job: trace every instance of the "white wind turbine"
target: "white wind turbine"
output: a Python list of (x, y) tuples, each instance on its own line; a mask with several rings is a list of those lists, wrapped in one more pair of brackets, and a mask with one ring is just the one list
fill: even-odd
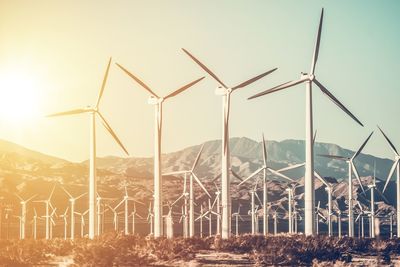
[(70, 193), (63, 187), (61, 187), (64, 191), (69, 197), (70, 207), (70, 239), (73, 240), (75, 235), (75, 202), (86, 194), (88, 193), (84, 193), (76, 197), (73, 197), (71, 193)]
[(37, 220), (39, 219), (43, 219), (37, 215), (37, 212), (35, 208), (34, 209), (34, 213), (32, 221), (32, 226), (33, 230), (32, 228), (33, 237), (36, 241), (37, 238)]
[[(117, 199), (115, 198), (109, 198), (103, 197), (97, 192), (96, 204), (97, 214), (97, 234), (99, 237), (101, 233), (104, 232), (104, 225), (105, 213), (108, 209), (105, 208), (105, 204), (102, 204), (102, 201), (106, 200), (113, 201)], [(103, 211), (101, 211), (101, 208), (103, 208)]]
[(328, 204), (327, 202), (328, 208), (328, 214), (327, 218), (328, 226), (328, 236), (331, 236), (332, 234), (332, 187), (318, 172), (314, 171), (314, 175), (325, 185), (325, 191), (327, 192), (328, 198)]
[(253, 235), (258, 233), (258, 216), (256, 215), (258, 211), (258, 205), (256, 205), (255, 200), (256, 197), (262, 207), (262, 203), (257, 193), (258, 179), (257, 179), (255, 184), (251, 191), (250, 190), (251, 202), (251, 206), (249, 211), (249, 215), (251, 215), (251, 227), (252, 233)]
[(36, 195), (34, 195), (29, 198), (25, 200), (17, 194), (15, 194), (19, 199), (20, 200), (21, 208), (21, 212), (20, 229), (20, 239), (25, 239), (25, 233), (26, 215), (27, 211), (26, 210), (26, 206), (29, 201), (33, 199)]
[(316, 208), (316, 233), (318, 236), (319, 232), (319, 220), (320, 216), (323, 220), (327, 221), (327, 218), (321, 213), (320, 208), (320, 201), (318, 201), (318, 204)]
[(136, 200), (128, 195), (128, 193), (126, 185), (124, 186), (125, 192), (124, 196), (123, 198), (114, 209), (115, 210), (117, 210), (123, 203), (124, 205), (124, 234), (127, 235), (129, 234), (129, 224), (128, 220), (129, 216), (129, 201), (133, 201), (141, 204), (145, 204), (141, 202)]
[(155, 140), (154, 149), (154, 208), (154, 236), (159, 238), (162, 234), (162, 177), (161, 172), (162, 168), (161, 163), (161, 145), (162, 137), (161, 139), (162, 129), (162, 109), (164, 101), (177, 95), (188, 89), (203, 79), (204, 77), (198, 79), (185, 85), (182, 87), (163, 97), (158, 96), (154, 91), (137, 77), (130, 72), (122, 66), (120, 64), (116, 63), (117, 66), (121, 68), (124, 72), (134, 80), (149, 93), (150, 93), (150, 97), (148, 101), (149, 104), (154, 105), (155, 109), (155, 127), (154, 142)]
[(239, 203), (237, 212), (233, 213), (232, 212), (232, 217), (236, 218), (235, 219), (235, 236), (239, 236), (239, 218), (242, 221), (244, 221), (240, 213), (240, 210), (241, 206)]
[(365, 223), (364, 222), (364, 215), (369, 215), (370, 213), (370, 211), (368, 211), (364, 210), (358, 200), (357, 203), (358, 207), (359, 205), (360, 211), (360, 212), (356, 218), (356, 223), (358, 220), (361, 225), (361, 232), (360, 236), (363, 238), (365, 237), (364, 230)]
[(396, 208), (397, 232), (397, 237), (400, 237), (400, 155), (392, 142), (379, 126), (378, 127), (379, 129), (382, 134), (388, 143), (395, 155), (394, 163), (393, 164), (388, 175), (386, 182), (382, 191), (384, 193), (388, 185), (390, 180), (393, 175), (395, 170), (396, 170), (396, 197), (397, 203)]
[(201, 239), (203, 236), (203, 217), (205, 217), (204, 211), (203, 208), (203, 204), (201, 204), (200, 208), (200, 212), (199, 216), (194, 220), (197, 221), (199, 220), (200, 234)]
[(74, 213), (80, 216), (81, 220), (80, 219), (81, 234), (81, 238), (85, 237), (84, 236), (84, 228), (86, 224), (85, 221), (84, 217), (89, 211), (90, 210), (86, 210), (86, 211), (82, 213), (76, 212)]
[(183, 237), (186, 238), (188, 237), (188, 222), (187, 218), (186, 205), (183, 205), (181, 209), (181, 214), (180, 218), (179, 223), (182, 223), (182, 229)]
[(52, 208), (52, 211), (50, 215), (50, 219), (49, 232), (49, 239), (52, 239), (53, 237), (53, 227), (56, 225), (54, 220), (53, 216), (57, 216), (56, 212), (57, 208)]
[(52, 117), (59, 116), (80, 114), (85, 113), (89, 113), (90, 117), (90, 144), (89, 175), (89, 238), (92, 239), (96, 236), (96, 218), (97, 220), (96, 211), (97, 186), (96, 175), (96, 115), (98, 115), (103, 125), (110, 134), (127, 155), (130, 155), (126, 149), (112, 129), (106, 120), (100, 112), (99, 107), (100, 101), (104, 91), (106, 85), (109, 69), (110, 71), (111, 57), (108, 63), (107, 68), (96, 103), (94, 107), (89, 107), (62, 112), (49, 115), (48, 117)]
[(352, 178), (353, 172), (356, 177), (358, 181), (363, 192), (365, 192), (360, 179), (357, 169), (354, 164), (354, 159), (360, 154), (370, 138), (372, 136), (373, 132), (367, 137), (367, 138), (364, 142), (359, 148), (353, 155), (352, 157), (341, 156), (335, 155), (318, 155), (320, 156), (346, 162), (348, 163), (348, 195), (349, 193), (348, 200), (348, 216), (349, 226), (348, 224), (349, 230), (349, 237), (354, 237), (354, 230), (353, 199), (353, 187)]
[(166, 237), (170, 239), (173, 238), (174, 234), (173, 229), (173, 224), (174, 224), (172, 215), (172, 211), (173, 205), (169, 204), (168, 205), (168, 211), (167, 215), (163, 216), (165, 217), (165, 225), (166, 231), (165, 229)]
[(262, 149), (263, 161), (263, 165), (249, 176), (243, 180), (239, 183), (239, 186), (246, 182), (257, 175), (262, 171), (263, 171), (263, 200), (262, 204), (263, 212), (263, 231), (265, 236), (268, 232), (268, 209), (267, 205), (268, 203), (267, 176), (267, 171), (268, 171), (275, 175), (285, 179), (289, 181), (294, 182), (294, 180), (279, 172), (290, 170), (293, 169), (300, 167), (305, 164), (298, 164), (290, 166), (289, 166), (278, 171), (275, 170), (268, 166), (267, 159), (267, 154), (266, 143), (264, 137), (264, 135), (262, 135)]
[(231, 93), (239, 89), (249, 85), (269, 74), (275, 71), (277, 68), (270, 70), (252, 78), (233, 87), (229, 87), (225, 84), (208, 68), (195, 57), (185, 49), (181, 49), (205, 71), (218, 82), (219, 86), (215, 91), (216, 95), (222, 95), (222, 149), (221, 153), (222, 157), (221, 164), (222, 209), (222, 238), (227, 239), (231, 232), (231, 210), (230, 187), (230, 179), (229, 175), (230, 163), (229, 140), (229, 126), (230, 104)]
[(133, 210), (130, 216), (132, 216), (132, 235), (136, 234), (135, 233), (135, 231), (136, 217), (137, 217), (141, 219), (143, 219), (143, 217), (137, 213), (136, 207), (136, 203), (134, 201), (133, 206)]
[(179, 199), (178, 200), (182, 197), (185, 197), (185, 206), (187, 201), (186, 194), (186, 189), (187, 175), (189, 175), (189, 237), (193, 237), (194, 235), (194, 220), (195, 222), (194, 213), (194, 183), (193, 178), (208, 196), (211, 198), (211, 196), (205, 187), (201, 182), (200, 180), (194, 172), (195, 169), (199, 161), (202, 151), (204, 147), (204, 143), (200, 149), (191, 168), (192, 169), (186, 170), (176, 171), (165, 173), (164, 172), (163, 176), (174, 175), (184, 175), (183, 178), (184, 178), (183, 183), (183, 193)]
[(68, 224), (67, 219), (68, 221), (68, 215), (67, 215), (69, 207), (67, 207), (65, 211), (62, 215), (59, 216), (62, 218), (63, 218), (64, 224), (64, 238), (66, 241), (67, 237), (67, 231), (68, 233), (67, 228)]
[(250, 97), (249, 99), (251, 99), (297, 85), (297, 84), (306, 83), (306, 136), (305, 140), (306, 146), (306, 155), (305, 188), (305, 235), (313, 235), (315, 231), (315, 216), (314, 209), (315, 205), (314, 186), (314, 181), (313, 177), (314, 169), (314, 163), (313, 134), (313, 120), (312, 97), (312, 83), (316, 84), (325, 95), (359, 124), (363, 126), (361, 122), (323, 85), (317, 80), (314, 73), (319, 53), (323, 16), (323, 8), (322, 10), (316, 40), (312, 61), (310, 73), (301, 73), (301, 76), (299, 80), (285, 83)]
[(121, 142), (99, 110), (99, 106), (105, 87), (108, 76), (111, 61), (110, 57), (103, 81), (96, 103), (94, 107), (89, 107), (67, 111), (53, 114), (49, 115), (49, 117), (80, 114), (85, 113), (89, 113), (90, 117), (90, 148), (89, 171), (89, 233), (88, 235), (90, 239), (94, 238), (96, 234), (96, 218), (97, 220), (96, 211), (97, 186), (96, 173), (96, 137), (95, 120), (97, 114), (105, 129), (111, 134), (114, 139), (124, 151), (128, 156), (129, 154), (126, 149)]
[(288, 233), (291, 234), (292, 234), (293, 230), (293, 227), (292, 222), (293, 222), (292, 217), (292, 207), (293, 189), (290, 187), (289, 187), (285, 189), (288, 193)]
[(221, 234), (221, 213), (220, 209), (221, 207), (220, 202), (221, 192), (215, 182), (213, 182), (216, 189), (215, 193), (215, 197), (214, 202), (213, 201), (212, 207), (216, 206), (216, 213), (218, 214), (217, 217), (217, 221), (216, 234), (219, 235)]
[(51, 217), (50, 212), (50, 207), (53, 211), (54, 209), (51, 203), (51, 199), (55, 189), (55, 184), (48, 198), (47, 199), (34, 201), (32, 202), (41, 202), (45, 204), (45, 208), (46, 212), (44, 218), (45, 216), (45, 237), (46, 239), (50, 239), (50, 221)]
[(277, 211), (276, 209), (273, 213), (273, 214), (272, 218), (273, 216), (274, 226), (274, 235), (277, 235), (277, 228), (278, 216)]

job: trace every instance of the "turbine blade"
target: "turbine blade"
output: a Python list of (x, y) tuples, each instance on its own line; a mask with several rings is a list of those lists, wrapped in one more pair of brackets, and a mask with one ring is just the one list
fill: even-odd
[(259, 75), (252, 78), (233, 87), (232, 86), (232, 90), (236, 90), (237, 89), (242, 88), (253, 83), (271, 73), (277, 70), (277, 68), (273, 68), (275, 69), (272, 69)]
[(114, 209), (115, 210), (117, 210), (120, 205), (122, 205), (125, 200), (123, 198)]
[(213, 182), (219, 178), (221, 177), (221, 173), (219, 173), (216, 177), (211, 180)]
[(313, 81), (320, 89), (324, 94), (328, 96), (328, 98), (340, 108), (346, 113), (354, 120), (359, 124), (359, 125), (364, 126), (346, 107), (325, 87), (317, 80), (315, 78)]
[(267, 153), (266, 144), (264, 136), (264, 134), (262, 134), (262, 148), (263, 158), (264, 166), (267, 166)]
[(133, 79), (146, 90), (152, 95), (157, 98), (159, 98), (159, 96), (151, 90), (149, 86), (148, 86), (137, 77), (130, 72), (122, 66), (120, 64), (116, 63), (117, 66), (121, 69), (129, 76)]
[[(389, 203), (388, 199), (387, 199), (379, 189), (375, 187), (375, 188), (378, 193), (386, 203)], [(371, 193), (373, 192), (372, 190)]]
[(296, 85), (301, 83), (307, 80), (309, 78), (303, 78), (301, 79), (296, 81), (292, 81), (284, 83), (267, 90), (263, 91), (248, 98), (248, 100), (262, 96), (268, 94), (282, 90)]
[(379, 126), (377, 126), (380, 131), (383, 135), (386, 140), (395, 154), (395, 155), (400, 156), (398, 152), (397, 151), (396, 147), (394, 145), (388, 137)]
[(390, 180), (390, 179), (392, 176), (396, 168), (399, 163), (399, 159), (398, 159), (396, 160), (395, 160), (391, 168), (388, 176), (383, 189), (383, 193), (384, 193)]
[(179, 94), (188, 89), (197, 83), (205, 78), (206, 77), (202, 77), (198, 79), (189, 83), (173, 92), (168, 95), (164, 97), (164, 101), (165, 100), (169, 98), (173, 97)]
[(15, 195), (20, 199), (18, 200), (23, 201), (22, 197), (20, 197), (16, 192)]
[(324, 157), (338, 160), (345, 161), (350, 160), (350, 158), (342, 156), (336, 155), (330, 155), (318, 154), (319, 157)]
[(101, 88), (97, 99), (95, 107), (97, 108), (98, 107), (102, 96), (104, 91), (108, 76), (111, 62), (112, 60), (112, 58), (110, 57), (105, 74), (103, 80)]
[(317, 130), (315, 130), (313, 138), (313, 144), (312, 142), (313, 146), (314, 146), (317, 134)]
[(314, 175), (323, 183), (329, 188), (331, 187), (328, 183), (318, 172), (314, 171)]
[(233, 176), (238, 179), (238, 180), (243, 181), (242, 177), (240, 177), (237, 173), (232, 170), (232, 168), (230, 168), (230, 170)]
[(97, 112), (97, 113), (99, 116), (103, 125), (108, 131), (112, 136), (114, 139), (119, 145), (128, 156), (129, 154), (127, 150), (124, 146), (120, 140), (114, 132), (111, 127), (107, 122), (100, 112)]
[(194, 174), (196, 173), (192, 172), (191, 173), (195, 179), (196, 181), (206, 194), (211, 198), (211, 196), (207, 190), (196, 175)]
[(88, 193), (84, 193), (75, 198), (75, 200), (77, 200), (81, 198), (82, 197)]
[(185, 195), (181, 194), (181, 196), (172, 203), (171, 206), (173, 206)]
[(263, 206), (262, 202), (257, 193), (256, 191), (255, 194), (255, 195), (257, 199), (258, 200), (261, 207)]
[(319, 25), (315, 46), (314, 50), (313, 57), (312, 61), (310, 74), (314, 74), (316, 63), (318, 59), (319, 50), (321, 37), (321, 32), (322, 28), (323, 18), (324, 9), (322, 8)]
[(221, 85), (225, 88), (228, 88), (215, 74), (202, 63), (195, 57), (189, 52), (186, 49), (182, 48), (183, 51), (194, 61), (204, 70), (211, 76)]
[(204, 147), (204, 145), (203, 143), (197, 155), (192, 167), (191, 171), (193, 172), (197, 165), (201, 155), (202, 151)]
[(294, 180), (288, 177), (287, 176), (280, 173), (274, 170), (273, 169), (268, 167), (267, 169), (272, 173), (275, 174), (275, 175), (290, 181), (292, 182), (296, 182)]
[[(55, 190), (56, 185), (54, 185), (48, 199), (46, 200), (49, 201), (50, 201), (53, 194)], [(51, 203), (50, 204), (51, 206)]]
[(37, 196), (37, 194), (36, 194), (32, 196), (25, 201), (25, 203), (27, 203), (31, 200)]
[(301, 163), (299, 164), (291, 165), (280, 169), (276, 171), (279, 172), (283, 172), (294, 169), (302, 167), (306, 164), (305, 163)]
[(91, 111), (87, 109), (73, 109), (75, 110), (71, 110), (57, 113), (55, 113), (45, 116), (48, 117), (54, 117), (58, 116), (71, 115), (85, 113)]
[(73, 198), (73, 197), (62, 185), (61, 187), (66, 194), (71, 198)]
[(350, 162), (351, 167), (355, 175), (362, 190), (365, 195), (365, 191), (362, 184), (357, 170), (353, 162)]
[(371, 133), (364, 142), (353, 156), (351, 159), (352, 160), (358, 156), (361, 152), (369, 140), (373, 133), (372, 131)]
[(265, 168), (264, 166), (258, 169), (249, 176), (243, 180), (241, 180), (243, 181), (239, 183), (239, 186), (246, 182), (252, 178), (264, 169)]

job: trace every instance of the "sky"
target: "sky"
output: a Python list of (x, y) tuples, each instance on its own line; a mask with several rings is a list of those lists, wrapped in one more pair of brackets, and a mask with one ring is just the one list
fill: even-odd
[[(236, 1), (161, 1), (54, 1), (2, 0), (0, 6), (0, 139), (11, 141), (41, 152), (73, 161), (83, 161), (89, 157), (89, 118), (88, 114), (51, 118), (47, 114), (95, 104), (109, 57), (112, 57), (112, 65), (100, 109), (129, 152), (131, 156), (153, 156), (154, 108), (147, 103), (148, 93), (113, 64), (119, 63), (138, 76), (159, 95), (165, 95), (198, 77), (207, 77), (191, 89), (164, 102), (162, 149), (164, 154), (206, 141), (221, 138), (221, 97), (214, 94), (217, 83), (181, 51), (185, 48), (195, 55), (226, 83), (232, 86), (277, 66), (277, 71), (247, 87), (236, 91), (232, 95), (230, 126), (230, 137), (247, 137), (260, 141), (262, 131), (268, 140), (305, 139), (305, 86), (301, 85), (249, 101), (247, 97), (281, 83), (299, 78), (301, 73), (309, 71), (321, 8), (325, 10), (319, 58), (316, 69), (316, 77), (347, 107), (366, 125), (362, 128), (326, 98), (317, 87), (313, 88), (314, 127), (318, 130), (318, 141), (334, 143), (349, 149), (356, 149), (373, 129), (375, 134), (365, 149), (366, 153), (392, 158), (393, 154), (376, 127), (380, 125), (396, 145), (400, 147), (400, 129), (397, 116), (400, 91), (398, 80), (400, 66), (399, 1), (289, 1), (284, 0)], [(97, 156), (113, 155), (126, 156), (99, 122), (97, 128)]]

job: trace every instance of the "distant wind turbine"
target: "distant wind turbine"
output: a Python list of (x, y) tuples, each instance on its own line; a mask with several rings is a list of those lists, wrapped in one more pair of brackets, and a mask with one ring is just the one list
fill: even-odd
[(305, 184), (304, 186), (305, 194), (304, 198), (305, 206), (305, 235), (313, 235), (315, 232), (315, 212), (314, 214), (315, 200), (314, 191), (315, 189), (313, 176), (314, 170), (314, 161), (313, 136), (313, 120), (312, 97), (312, 83), (316, 84), (323, 93), (333, 102), (359, 124), (363, 127), (363, 125), (339, 100), (323, 85), (317, 80), (314, 73), (319, 53), (324, 10), (322, 9), (321, 14), (312, 61), (310, 73), (308, 74), (302, 72), (299, 80), (288, 82), (249, 97), (251, 99), (282, 90), (302, 83), (306, 83), (306, 158)]
[(82, 197), (88, 193), (84, 193), (76, 197), (74, 197), (63, 187), (61, 187), (64, 191), (69, 197), (70, 207), (70, 236), (71, 240), (73, 240), (75, 235), (75, 202)]
[(361, 182), (357, 169), (354, 164), (354, 159), (360, 154), (367, 143), (371, 137), (373, 133), (372, 131), (371, 133), (359, 148), (353, 155), (352, 157), (348, 157), (336, 155), (319, 155), (319, 156), (347, 162), (348, 164), (348, 200), (349, 198), (348, 207), (348, 217), (349, 225), (348, 223), (349, 231), (348, 229), (349, 237), (354, 237), (354, 230), (353, 199), (353, 187), (352, 178), (353, 172), (356, 177), (358, 181), (363, 192), (365, 193), (364, 189)]
[(53, 195), (55, 188), (55, 184), (48, 198), (47, 199), (34, 201), (32, 202), (41, 202), (45, 204), (46, 213), (44, 217), (45, 217), (45, 237), (46, 239), (50, 239), (50, 216), (51, 218), (50, 212), (50, 208), (54, 209), (51, 203), (51, 199)]
[(27, 203), (35, 197), (37, 196), (35, 195), (34, 195), (29, 198), (25, 200), (17, 194), (15, 194), (19, 199), (20, 200), (21, 208), (21, 215), (20, 232), (20, 239), (25, 239), (25, 232), (26, 216), (27, 210), (26, 212), (26, 207)]
[(397, 150), (393, 143), (378, 125), (379, 130), (382, 134), (388, 143), (395, 155), (395, 158), (392, 166), (390, 170), (385, 184), (382, 192), (384, 193), (388, 185), (390, 180), (393, 175), (395, 170), (396, 170), (396, 197), (397, 203), (396, 208), (397, 232), (397, 237), (400, 237), (400, 155)]

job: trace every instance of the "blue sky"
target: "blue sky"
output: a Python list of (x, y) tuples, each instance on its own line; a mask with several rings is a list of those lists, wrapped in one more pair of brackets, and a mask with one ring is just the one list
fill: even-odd
[[(319, 141), (336, 143), (351, 150), (357, 148), (378, 123), (400, 147), (400, 129), (397, 122), (398, 106), (400, 88), (397, 81), (400, 67), (400, 34), (398, 33), (400, 2), (396, 1), (112, 1), (35, 1), (35, 5), (30, 1), (2, 1), (0, 7), (0, 77), (12, 72), (22, 80), (32, 79), (36, 82), (29, 90), (36, 102), (37, 116), (16, 122), (9, 120), (7, 110), (0, 114), (0, 137), (49, 154), (75, 161), (88, 159), (88, 116), (45, 119), (44, 114), (90, 105), (95, 102), (109, 56), (139, 76), (160, 95), (165, 95), (184, 84), (206, 74), (181, 51), (181, 47), (188, 49), (208, 66), (227, 84), (234, 85), (274, 67), (280, 68), (270, 76), (232, 94), (231, 136), (244, 136), (258, 140), (263, 132), (268, 140), (304, 139), (305, 90), (302, 85), (271, 95), (248, 101), (247, 97), (280, 83), (299, 78), (301, 72), (309, 71), (321, 8), (325, 7), (325, 13), (319, 59), (316, 71), (316, 77), (364, 123), (366, 127), (360, 127), (325, 97), (318, 88), (314, 88), (314, 121)], [(169, 152), (212, 139), (221, 139), (221, 98), (214, 95), (215, 82), (207, 75), (205, 81), (164, 104), (163, 152)], [(153, 149), (153, 107), (147, 104), (147, 93), (113, 65), (101, 105), (104, 114), (132, 155), (137, 156), (151, 156)], [(98, 127), (98, 154), (124, 156), (119, 148), (102, 128)], [(364, 152), (392, 158), (392, 153), (377, 131)], [(7, 96), (8, 86), (1, 86), (1, 103), (10, 102)]]

